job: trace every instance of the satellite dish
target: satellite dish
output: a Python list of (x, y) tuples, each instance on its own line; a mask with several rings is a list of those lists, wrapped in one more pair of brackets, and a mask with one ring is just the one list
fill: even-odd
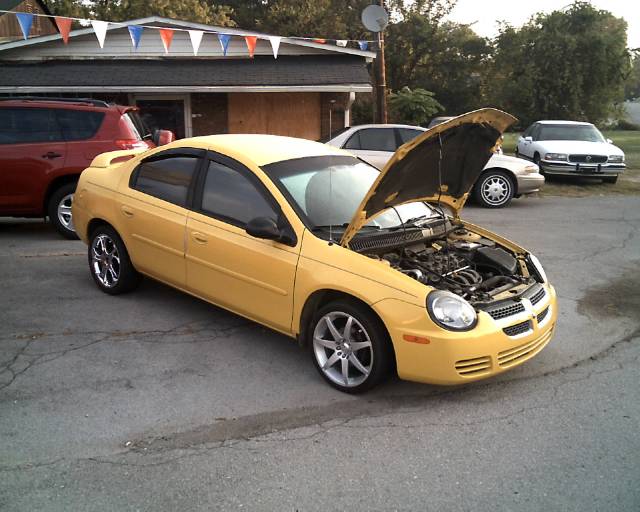
[(362, 11), (361, 18), (363, 25), (369, 30), (373, 32), (382, 32), (389, 22), (389, 17), (387, 11), (382, 6), (376, 5), (370, 5)]

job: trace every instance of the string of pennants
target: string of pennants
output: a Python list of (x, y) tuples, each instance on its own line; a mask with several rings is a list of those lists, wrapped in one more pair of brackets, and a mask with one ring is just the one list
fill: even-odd
[[(188, 32), (194, 55), (197, 56), (204, 34), (208, 33), (216, 35), (220, 44), (224, 56), (226, 56), (231, 38), (235, 36), (244, 38), (250, 58), (253, 58), (258, 39), (268, 39), (271, 45), (274, 58), (277, 59), (282, 36), (265, 36), (234, 34), (228, 34), (211, 30), (199, 30), (159, 27), (146, 25), (129, 25), (125, 23), (38, 14), (0, 10), (0, 13), (10, 13), (16, 16), (24, 38), (28, 39), (33, 24), (34, 16), (53, 18), (60, 33), (64, 44), (68, 44), (72, 21), (78, 21), (85, 25), (90, 24), (96, 36), (100, 48), (104, 48), (107, 31), (110, 25), (127, 26), (133, 49), (137, 51), (144, 30), (150, 29), (158, 31), (164, 48), (165, 54), (169, 53), (175, 31)], [(365, 40), (316, 38), (302, 37), (290, 37), (287, 39), (297, 39), (322, 44), (333, 42), (340, 47), (347, 47), (350, 42), (356, 43), (359, 49), (365, 51), (369, 48), (370, 41)]]

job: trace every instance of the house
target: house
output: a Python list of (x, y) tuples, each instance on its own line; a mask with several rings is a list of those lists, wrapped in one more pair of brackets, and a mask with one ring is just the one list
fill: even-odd
[[(0, 45), (0, 95), (30, 95), (81, 96), (140, 106), (150, 126), (171, 129), (180, 137), (220, 133), (265, 133), (294, 136), (317, 140), (349, 124), (351, 106), (357, 93), (370, 93), (372, 89), (367, 65), (376, 57), (374, 52), (293, 38), (281, 38), (277, 60), (267, 35), (230, 28), (205, 25), (153, 16), (124, 23), (109, 24), (103, 49), (99, 44), (92, 27), (71, 31), (68, 44), (63, 44), (60, 34), (37, 37)], [(188, 30), (205, 31), (198, 53), (194, 56)], [(133, 47), (128, 25), (145, 26), (137, 50)], [(171, 46), (166, 54), (158, 28), (174, 28)], [(258, 36), (253, 59), (249, 57), (244, 35)], [(216, 33), (223, 33), (232, 36), (225, 56)]]
[[(52, 15), (43, 1), (38, 0), (0, 0), (0, 11), (8, 11), (48, 15)], [(0, 12), (0, 43), (24, 38), (16, 16), (9, 13)], [(42, 16), (35, 16), (30, 34), (34, 36), (57, 34), (58, 31), (53, 18)]]

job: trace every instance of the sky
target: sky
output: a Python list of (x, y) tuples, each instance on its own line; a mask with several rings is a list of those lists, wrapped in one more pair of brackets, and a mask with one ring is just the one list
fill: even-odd
[[(516, 27), (523, 25), (534, 14), (538, 12), (550, 12), (561, 8), (573, 2), (569, 0), (458, 0), (457, 5), (449, 15), (447, 19), (460, 23), (469, 23), (476, 22), (471, 27), (480, 35), (486, 37), (494, 37), (498, 32), (498, 21), (506, 21)], [(640, 48), (640, 0), (591, 0), (591, 4), (596, 8), (607, 10), (616, 16), (624, 18), (628, 25), (628, 48)]]

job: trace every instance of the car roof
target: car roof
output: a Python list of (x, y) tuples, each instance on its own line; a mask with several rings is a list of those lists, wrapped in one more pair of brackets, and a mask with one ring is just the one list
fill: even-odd
[(348, 129), (353, 130), (367, 128), (405, 128), (418, 130), (422, 131), (426, 131), (426, 129), (422, 127), (418, 126), (399, 124), (363, 124), (361, 125), (352, 126)]
[(113, 104), (109, 104), (101, 100), (85, 99), (41, 98), (27, 98), (10, 97), (6, 98), (0, 98), (0, 107), (11, 108), (11, 107), (30, 108), (45, 108), (68, 109), (75, 110), (79, 108), (83, 109), (96, 109), (101, 110), (116, 109), (121, 111), (128, 110), (136, 107), (131, 107)]
[(537, 121), (538, 124), (563, 125), (592, 125), (592, 123), (575, 121), (561, 120), (540, 120), (542, 121)]
[(167, 148), (194, 147), (213, 150), (225, 154), (234, 153), (242, 155), (252, 161), (259, 166), (267, 165), (271, 163), (305, 157), (339, 155), (351, 155), (345, 151), (322, 143), (298, 138), (274, 135), (254, 134), (221, 134), (181, 139), (162, 147)]

